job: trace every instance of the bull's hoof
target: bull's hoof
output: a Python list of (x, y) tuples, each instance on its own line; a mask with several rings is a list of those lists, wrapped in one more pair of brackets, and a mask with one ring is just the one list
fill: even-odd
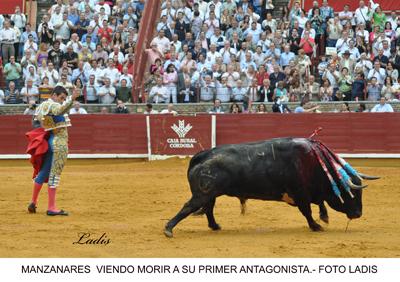
[(216, 224), (211, 226), (209, 224), (209, 228), (213, 230), (213, 231), (217, 231), (221, 230), (221, 229), (220, 225)]
[(172, 230), (165, 228), (164, 231), (164, 235), (169, 238), (172, 238), (173, 237), (173, 233)]
[(320, 215), (320, 219), (327, 224), (329, 224), (329, 217), (326, 215)]
[(324, 231), (323, 227), (317, 223), (312, 223), (314, 224), (310, 224), (310, 227), (312, 231), (317, 232)]

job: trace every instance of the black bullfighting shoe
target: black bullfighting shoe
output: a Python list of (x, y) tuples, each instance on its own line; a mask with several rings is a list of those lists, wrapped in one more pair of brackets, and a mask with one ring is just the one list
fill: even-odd
[(37, 208), (35, 204), (35, 202), (34, 204), (33, 202), (29, 204), (28, 207), (28, 212), (31, 213), (36, 213), (36, 208)]
[(60, 212), (50, 211), (48, 209), (47, 214), (49, 216), (58, 216), (56, 215), (68, 216), (68, 212), (67, 212), (63, 210), (58, 211)]

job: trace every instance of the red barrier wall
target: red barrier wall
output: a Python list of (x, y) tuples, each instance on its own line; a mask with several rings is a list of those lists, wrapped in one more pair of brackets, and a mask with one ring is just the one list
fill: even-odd
[[(319, 126), (324, 128), (318, 137), (338, 153), (400, 153), (400, 113), (328, 113), (326, 114), (293, 114), (239, 115), (216, 115), (216, 145), (253, 141), (285, 136), (307, 137)], [(81, 154), (147, 154), (147, 131), (145, 115), (83, 115), (71, 117), (73, 125), (69, 130), (70, 134), (70, 153)], [(159, 115), (150, 115), (152, 146), (152, 154), (169, 154), (178, 155), (193, 154), (200, 150), (211, 148), (211, 115), (203, 115), (195, 117), (187, 116), (180, 116), (176, 117)], [(2, 115), (0, 119), (0, 154), (24, 154), (26, 149), (27, 141), (24, 135), (31, 127), (31, 118), (27, 116), (14, 116)], [(187, 128), (189, 123), (191, 127), (182, 138), (170, 127), (175, 124), (179, 129)], [(193, 144), (193, 148), (178, 148), (169, 144)], [(180, 127), (178, 121), (184, 121)]]
[[(69, 141), (70, 153), (77, 154), (147, 154), (147, 142), (146, 121), (144, 115), (80, 115), (70, 116), (73, 127), (69, 127)], [(25, 154), (27, 143), (25, 133), (31, 129), (31, 118), (27, 116), (0, 116), (0, 154)]]
[(70, 152), (77, 154), (108, 154), (112, 153), (117, 154), (147, 154), (147, 141), (146, 120), (144, 115), (83, 115), (79, 116), (71, 116), (73, 126), (69, 129), (70, 141)]
[(23, 13), (24, 11), (24, 1), (26, 0), (2, 0), (0, 6), (0, 14), (14, 14), (16, 5), (17, 7), (18, 5)]
[(296, 137), (309, 137), (317, 127), (322, 127), (323, 129), (318, 138), (339, 153), (400, 153), (400, 113), (327, 113), (325, 114), (289, 114), (285, 115), (279, 114), (255, 115), (249, 115), (245, 117), (234, 115), (227, 116), (221, 115), (217, 117), (217, 144), (237, 143), (289, 136)]

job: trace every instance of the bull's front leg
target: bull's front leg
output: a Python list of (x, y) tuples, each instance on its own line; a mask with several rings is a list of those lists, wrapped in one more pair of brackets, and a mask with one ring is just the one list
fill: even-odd
[(192, 213), (196, 211), (206, 204), (208, 202), (206, 198), (204, 198), (192, 197), (183, 207), (174, 218), (171, 219), (166, 225), (164, 230), (164, 234), (168, 237), (173, 237), (173, 228), (182, 220), (188, 216)]
[(310, 202), (304, 201), (305, 200), (301, 201), (295, 201), (298, 203), (298, 207), (301, 212), (306, 218), (309, 226), (312, 231), (323, 231), (323, 229), (321, 225), (320, 225), (313, 219), (312, 214), (311, 206)]

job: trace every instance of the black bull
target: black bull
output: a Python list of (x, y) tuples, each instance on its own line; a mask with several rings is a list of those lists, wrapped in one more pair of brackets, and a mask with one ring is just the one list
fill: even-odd
[[(198, 153), (191, 159), (187, 175), (193, 197), (187, 202), (174, 218), (167, 223), (164, 232), (167, 237), (173, 237), (172, 230), (179, 222), (197, 210), (202, 209), (207, 217), (209, 227), (213, 230), (219, 230), (220, 226), (216, 223), (213, 212), (216, 197), (226, 195), (239, 198), (242, 203), (247, 199), (255, 199), (277, 201), (284, 201), (298, 208), (306, 219), (311, 230), (320, 232), (323, 228), (312, 218), (311, 203), (319, 205), (320, 209), (320, 217), (323, 221), (328, 222), (328, 217), (324, 201), (333, 209), (346, 214), (349, 219), (359, 218), (362, 214), (362, 189), (351, 189), (350, 193), (346, 193), (345, 188), (338, 185), (341, 192), (343, 203), (334, 193), (326, 172), (323, 168), (313, 147), (313, 140), (302, 138), (278, 138), (266, 141), (233, 145), (225, 145)], [(351, 180), (355, 188), (361, 187), (361, 177), (352, 175)], [(333, 172), (333, 165), (325, 159), (328, 169)], [(364, 179), (375, 179), (361, 174)]]

